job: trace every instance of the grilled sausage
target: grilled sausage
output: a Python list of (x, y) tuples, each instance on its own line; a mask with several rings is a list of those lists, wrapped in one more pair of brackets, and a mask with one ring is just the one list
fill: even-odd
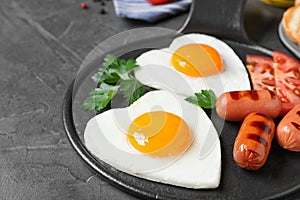
[(277, 127), (276, 132), (276, 138), (279, 145), (288, 150), (300, 152), (300, 104), (296, 105), (291, 111), (288, 112), (280, 122)]
[(233, 157), (236, 163), (242, 168), (250, 170), (256, 170), (262, 167), (265, 163), (269, 154), (273, 137), (275, 133), (275, 124), (272, 118), (266, 115), (255, 112), (248, 115), (244, 120), (242, 124), (238, 134), (235, 140), (233, 151)]
[(246, 91), (236, 91), (223, 93), (217, 100), (216, 105), (216, 110), (219, 116), (224, 119), (228, 121), (242, 121), (249, 113), (254, 112), (259, 112), (268, 115), (273, 118), (276, 118), (280, 112), (282, 107), (281, 102), (275, 93), (267, 90), (248, 90)]

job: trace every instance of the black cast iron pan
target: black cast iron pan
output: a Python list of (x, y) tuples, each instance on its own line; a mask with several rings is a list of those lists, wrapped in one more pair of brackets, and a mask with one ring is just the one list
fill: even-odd
[[(63, 104), (63, 121), (67, 135), (72, 145), (81, 158), (104, 179), (116, 187), (124, 191), (141, 198), (150, 199), (175, 199), (179, 200), (190, 199), (270, 199), (282, 197), (300, 188), (300, 154), (289, 152), (283, 149), (273, 142), (269, 158), (264, 167), (257, 171), (247, 171), (240, 168), (234, 163), (232, 156), (232, 150), (235, 137), (239, 129), (239, 123), (225, 123), (223, 127), (223, 121), (215, 115), (215, 110), (208, 110), (207, 113), (215, 125), (220, 136), (222, 156), (222, 170), (220, 186), (216, 189), (188, 189), (154, 182), (142, 179), (132, 176), (120, 171), (109, 165), (95, 158), (87, 149), (82, 138), (82, 127), (84, 128), (86, 120), (96, 114), (94, 113), (87, 113), (78, 108), (83, 99), (77, 98), (82, 88), (85, 80), (90, 78), (90, 74), (102, 64), (103, 57), (99, 56), (91, 62), (89, 62), (70, 85), (66, 93)], [(209, 0), (211, 1), (194, 0), (191, 9), (190, 14), (185, 24), (177, 33), (171, 32), (157, 38), (149, 40), (145, 39), (137, 51), (133, 47), (137, 45), (127, 46), (111, 50), (115, 54), (125, 58), (135, 58), (145, 51), (152, 48), (166, 47), (179, 33), (186, 33), (197, 32), (212, 35), (221, 39), (230, 45), (244, 62), (246, 54), (254, 54), (272, 56), (272, 51), (262, 47), (254, 45), (247, 39), (243, 26), (243, 14), (244, 1), (234, 0)], [(122, 48), (127, 49), (127, 53), (122, 55)]]

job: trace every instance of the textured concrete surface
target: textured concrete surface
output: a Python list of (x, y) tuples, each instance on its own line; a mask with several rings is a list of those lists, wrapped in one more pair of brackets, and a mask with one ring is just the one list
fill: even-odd
[[(101, 179), (92, 171), (88, 167), (75, 152), (71, 146), (65, 134), (61, 118), (63, 96), (69, 84), (76, 73), (80, 64), (87, 54), (95, 46), (106, 38), (117, 33), (134, 27), (157, 26), (178, 29), (183, 23), (187, 15), (185, 14), (166, 20), (154, 25), (141, 22), (122, 19), (115, 16), (111, 0), (106, 2), (105, 8), (108, 14), (100, 15), (100, 4), (93, 3), (92, 0), (87, 1), (91, 7), (87, 10), (81, 9), (80, 5), (81, 1), (75, 0), (25, 0), (1, 0), (0, 9), (0, 199), (9, 200), (30, 199), (34, 200), (51, 199), (59, 200), (106, 199), (137, 199), (113, 187)], [(275, 42), (266, 36), (258, 38), (260, 44), (285, 51), (279, 41)], [(300, 192), (286, 199), (300, 199)]]

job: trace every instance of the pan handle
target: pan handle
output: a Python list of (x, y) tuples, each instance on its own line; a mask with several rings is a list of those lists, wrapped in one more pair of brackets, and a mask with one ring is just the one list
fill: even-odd
[(244, 29), (243, 16), (243, 11), (245, 0), (193, 0), (191, 7), (190, 13), (185, 23), (181, 28), (179, 32), (185, 33), (198, 32), (216, 36), (223, 39), (227, 39), (247, 43), (249, 42)]

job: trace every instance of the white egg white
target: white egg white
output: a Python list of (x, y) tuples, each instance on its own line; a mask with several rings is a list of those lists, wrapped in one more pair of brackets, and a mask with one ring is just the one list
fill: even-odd
[[(161, 90), (149, 92), (127, 108), (111, 109), (96, 116), (88, 121), (84, 134), (84, 141), (89, 151), (99, 159), (109, 164), (119, 170), (135, 176), (150, 180), (188, 188), (215, 188), (219, 186), (221, 171), (221, 154), (219, 137), (211, 121), (200, 107), (196, 106), (185, 101), (184, 97), (168, 91)], [(132, 120), (144, 113), (152, 111), (163, 111), (175, 114), (185, 120), (192, 132), (193, 136), (193, 141), (190, 147), (178, 157), (170, 156), (165, 158), (148, 156), (141, 153), (134, 149), (129, 143), (127, 139), (127, 130)]]
[[(144, 53), (136, 59), (140, 68), (135, 71), (135, 76), (142, 84), (158, 89), (167, 89), (169, 90), (185, 96), (191, 96), (196, 92), (198, 92), (204, 89), (211, 89), (215, 92), (217, 96), (221, 95), (223, 92), (241, 90), (249, 90), (251, 87), (247, 71), (239, 57), (236, 54), (226, 43), (214, 37), (202, 34), (195, 34), (187, 34), (174, 39), (168, 48), (157, 50), (152, 50)], [(173, 53), (180, 47), (192, 43), (199, 43), (208, 45), (216, 49), (223, 59), (224, 68), (219, 74), (206, 77), (192, 77), (179, 72), (172, 66), (171, 59)]]

